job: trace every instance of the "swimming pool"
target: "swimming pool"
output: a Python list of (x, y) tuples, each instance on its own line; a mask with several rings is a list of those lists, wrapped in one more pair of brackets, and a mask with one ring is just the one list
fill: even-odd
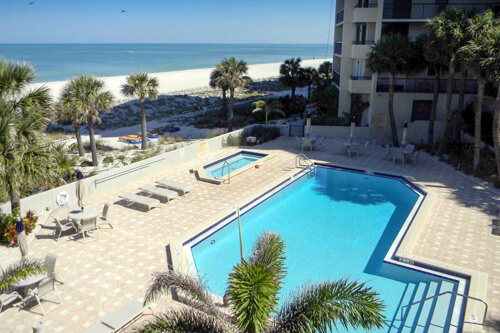
[[(287, 258), (286, 262), (288, 273), (281, 293), (282, 299), (299, 285), (309, 282), (346, 277), (364, 282), (378, 291), (386, 306), (387, 328), (379, 332), (431, 331), (436, 332), (460, 331), (462, 308), (453, 295), (448, 294), (402, 309), (403, 306), (446, 291), (457, 292), (458, 280), (447, 279), (437, 274), (429, 274), (383, 261), (411, 212), (417, 209), (422, 197), (410, 184), (399, 179), (375, 176), (329, 168), (317, 167), (313, 177), (301, 177), (242, 215), (242, 230), (245, 255), (249, 255), (251, 248), (258, 236), (264, 231), (275, 231), (282, 235), (287, 247)], [(209, 278), (208, 285), (212, 292), (222, 296), (227, 286), (228, 273), (239, 260), (239, 243), (237, 223), (235, 219), (214, 233), (209, 232), (189, 242), (195, 267), (199, 274)]]
[(210, 176), (217, 178), (220, 178), (228, 174), (228, 169), (227, 165), (229, 164), (230, 171), (231, 173), (238, 169), (242, 168), (262, 158), (267, 156), (267, 154), (262, 154), (253, 152), (245, 151), (241, 151), (223, 159), (219, 160), (204, 166), (205, 173)]

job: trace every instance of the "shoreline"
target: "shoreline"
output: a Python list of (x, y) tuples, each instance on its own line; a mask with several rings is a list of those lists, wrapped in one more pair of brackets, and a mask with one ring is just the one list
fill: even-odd
[[(204, 68), (183, 70), (151, 73), (148, 74), (157, 78), (159, 82), (159, 95), (165, 95), (180, 92), (187, 92), (191, 90), (201, 89), (205, 88), (210, 89), (209, 82), (210, 74), (214, 67), (209, 68)], [(276, 62), (274, 63), (268, 63), (248, 65), (248, 75), (254, 80), (260, 80), (279, 76), (279, 68), (282, 62)], [(128, 75), (124, 75), (100, 77), (105, 83), (105, 88), (111, 92), (115, 98), (115, 104), (123, 103), (127, 101), (134, 100), (133, 98), (125, 98), (120, 91), (121, 87)], [(50, 95), (57, 100), (63, 87), (69, 80), (58, 81), (40, 82), (29, 85), (29, 89), (35, 89), (44, 86), (50, 88)], [(326, 60), (322, 59), (308, 59), (302, 61), (302, 67), (317, 67)]]

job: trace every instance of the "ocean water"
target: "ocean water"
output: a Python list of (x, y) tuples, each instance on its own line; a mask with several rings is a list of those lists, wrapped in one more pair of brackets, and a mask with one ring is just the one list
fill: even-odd
[[(125, 75), (136, 71), (158, 72), (205, 68), (212, 67), (225, 57), (235, 56), (244, 60), (249, 64), (280, 62), (291, 57), (300, 57), (304, 59), (325, 58), (326, 45), (320, 44), (0, 44), (0, 58), (28, 62), (36, 68), (39, 82), (65, 80), (80, 74), (93, 74), (97, 76), (108, 76)], [(330, 49), (328, 57), (332, 57)]]
[[(418, 198), (417, 194), (398, 180), (318, 167), (313, 178), (303, 177), (298, 180), (241, 216), (244, 255), (249, 257), (253, 245), (263, 231), (272, 231), (280, 234), (285, 241), (287, 274), (280, 296), (286, 300), (298, 286), (308, 283), (343, 278), (365, 282), (379, 293), (386, 306), (384, 311), (388, 327), (373, 332), (386, 332), (393, 319), (398, 320), (400, 305), (408, 304), (403, 298), (408, 288), (418, 284), (438, 284), (446, 281), (438, 277), (386, 263), (383, 259)], [(191, 248), (196, 268), (200, 275), (204, 277), (211, 291), (223, 297), (227, 286), (228, 274), (239, 261), (239, 247), (238, 224), (236, 218), (228, 225), (212, 234)], [(340, 326), (337, 332), (348, 332)], [(366, 332), (361, 329), (349, 332)]]

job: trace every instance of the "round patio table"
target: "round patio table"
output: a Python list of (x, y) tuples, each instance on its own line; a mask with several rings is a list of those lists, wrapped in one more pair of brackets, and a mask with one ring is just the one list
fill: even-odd
[(93, 219), (91, 218), (97, 217), (97, 209), (93, 208), (85, 208), (84, 211), (78, 210), (74, 210), (70, 212), (69, 211), (68, 218), (75, 221), (80, 221), (88, 219)]
[(12, 288), (13, 287), (18, 290), (21, 295), (21, 296), (26, 297), (29, 289), (31, 288), (45, 278), (49, 276), (48, 275), (45, 271), (41, 273), (33, 274), (26, 277), (17, 281), (17, 282), (12, 284)]
[(348, 147), (352, 146), (361, 145), (357, 142), (347, 142), (349, 141), (343, 143), (343, 144)]

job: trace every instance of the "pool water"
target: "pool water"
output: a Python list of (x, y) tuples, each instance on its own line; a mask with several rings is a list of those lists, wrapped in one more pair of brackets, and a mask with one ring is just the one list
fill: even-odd
[[(436, 332), (442, 332), (450, 326), (453, 300), (445, 304), (435, 300), (418, 305), (417, 310), (405, 308), (406, 322), (401, 322), (401, 306), (422, 299), (445, 289), (457, 291), (457, 282), (383, 262), (385, 256), (419, 196), (400, 180), (332, 169), (317, 167), (314, 177), (302, 177), (241, 216), (244, 256), (250, 255), (252, 246), (263, 231), (273, 231), (279, 233), (285, 241), (287, 274), (281, 293), (281, 299), (285, 298), (301, 284), (348, 277), (353, 280), (365, 282), (379, 293), (386, 306), (385, 313), (388, 327), (379, 332), (386, 332), (392, 324), (392, 330), (405, 332), (416, 328), (427, 329), (432, 328), (434, 322), (439, 322)], [(222, 296), (227, 288), (228, 273), (239, 261), (238, 224), (235, 220), (192, 247), (192, 252), (196, 267), (200, 275), (208, 279), (208, 285), (212, 292)], [(447, 310), (437, 316), (430, 311), (439, 307)], [(339, 333), (344, 331), (339, 325)]]
[(228, 161), (230, 171), (232, 172), (245, 166), (258, 160), (267, 155), (261, 154), (242, 152), (237, 154), (233, 155), (228, 158), (222, 160), (204, 167), (206, 174), (218, 178), (225, 176), (228, 172), (228, 166), (223, 162)]

